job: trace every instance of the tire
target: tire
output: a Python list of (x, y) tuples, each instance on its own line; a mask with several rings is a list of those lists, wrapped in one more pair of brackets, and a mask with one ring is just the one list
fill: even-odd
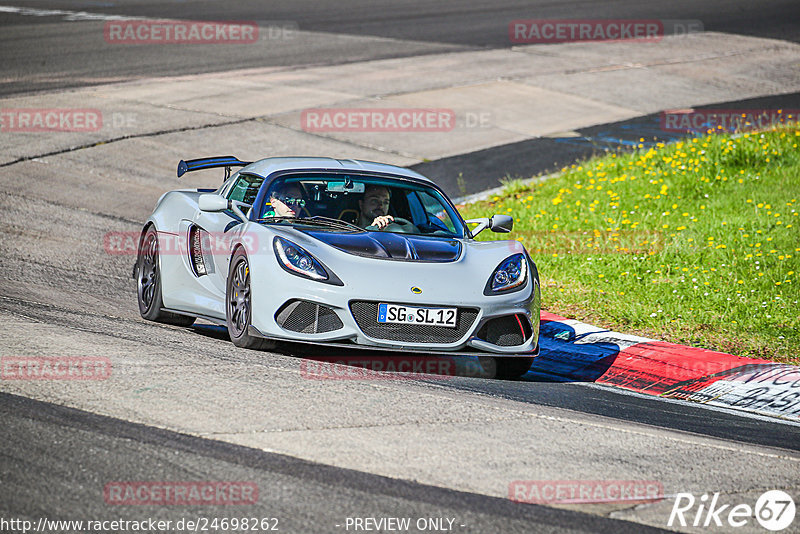
[(249, 262), (243, 250), (239, 248), (235, 252), (231, 260), (226, 286), (226, 321), (229, 335), (232, 342), (238, 347), (256, 350), (267, 350), (276, 347), (276, 342), (250, 335), (247, 330), (251, 323), (252, 315)]
[(518, 378), (526, 374), (529, 370), (534, 361), (534, 357), (478, 357), (481, 365), (486, 373), (494, 378), (503, 379), (511, 379)]
[(163, 311), (163, 304), (161, 288), (161, 281), (158, 240), (157, 232), (153, 226), (149, 226), (140, 241), (135, 269), (137, 284), (137, 297), (140, 314), (146, 320), (184, 327), (192, 325), (195, 321), (195, 317), (181, 315)]

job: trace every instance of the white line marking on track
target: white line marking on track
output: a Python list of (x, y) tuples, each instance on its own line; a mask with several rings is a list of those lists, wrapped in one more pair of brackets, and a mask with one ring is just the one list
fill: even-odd
[[(687, 444), (695, 446), (699, 445), (710, 448), (772, 458), (777, 458), (800, 462), (800, 454), (795, 451), (774, 446), (737, 441), (733, 439), (695, 433), (668, 427), (662, 427), (646, 423), (615, 418), (611, 416), (597, 415), (596, 417), (609, 422), (599, 422), (581, 417), (546, 415), (517, 407), (493, 406), (494, 410), (516, 412), (537, 419), (612, 430), (618, 432), (651, 438), (656, 434), (660, 434), (661, 438), (677, 443)], [(573, 382), (567, 384), (579, 387), (588, 387), (628, 395), (674, 403), (683, 406), (688, 405), (686, 401), (652, 396), (605, 385)], [(445, 384), (425, 382), (425, 386), (435, 391), (446, 390), (452, 392), (457, 391), (491, 399), (511, 401), (529, 406), (537, 406), (525, 401), (509, 399), (490, 392), (470, 390), (453, 390)], [(729, 413), (733, 415), (743, 415), (773, 423), (778, 422), (791, 425), (797, 425), (797, 423), (712, 406), (698, 405), (705, 408)], [(595, 416), (595, 414), (580, 411), (575, 409), (553, 406), (549, 407), (582, 416)], [(758, 451), (757, 448), (764, 448), (785, 453)], [(633, 424), (636, 428), (621, 428), (626, 424)], [(419, 395), (428, 395), (435, 397), (433, 393), (420, 392)], [(663, 434), (676, 433), (682, 437)], [(730, 446), (726, 443), (736, 443)]]
[(771, 423), (776, 423), (791, 426), (796, 426), (800, 427), (800, 422), (793, 421), (778, 417), (773, 417), (742, 410), (697, 402), (693, 402), (684, 400), (645, 394), (609, 385), (590, 383), (574, 383), (577, 385), (608, 391), (612, 391), (619, 394), (632, 396), (665, 402), (682, 406), (691, 406), (724, 413)]
[(93, 13), (82, 11), (70, 11), (50, 9), (39, 9), (23, 7), (9, 6), (0, 6), (0, 12), (16, 14), (24, 16), (45, 17), (53, 16), (62, 17), (66, 21), (95, 21), (100, 20), (104, 21), (111, 20), (151, 20), (145, 17), (132, 17), (128, 16)]

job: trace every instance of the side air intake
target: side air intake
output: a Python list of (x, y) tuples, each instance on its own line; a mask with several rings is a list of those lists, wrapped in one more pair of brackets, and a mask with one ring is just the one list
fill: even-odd
[(280, 308), (276, 314), (276, 321), (282, 328), (295, 332), (311, 334), (328, 332), (338, 330), (344, 326), (338, 316), (331, 308), (308, 301), (298, 300), (290, 300)]
[(499, 346), (515, 346), (523, 344), (532, 334), (529, 319), (524, 314), (515, 314), (496, 318), (489, 320), (482, 326), (477, 335), (480, 339)]

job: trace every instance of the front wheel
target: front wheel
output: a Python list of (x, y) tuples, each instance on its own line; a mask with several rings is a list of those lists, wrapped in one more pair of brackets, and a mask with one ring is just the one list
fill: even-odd
[(534, 361), (534, 357), (479, 357), (479, 361), (485, 372), (492, 377), (500, 379), (511, 379), (520, 377), (527, 373)]
[(248, 331), (252, 317), (252, 306), (249, 263), (246, 255), (242, 249), (238, 249), (231, 260), (226, 287), (226, 320), (228, 332), (232, 342), (239, 347), (257, 350), (271, 349), (275, 347), (275, 342), (250, 335)]
[(162, 311), (163, 304), (162, 300), (158, 234), (154, 227), (150, 225), (140, 242), (135, 269), (137, 284), (137, 297), (140, 315), (147, 320), (185, 327), (192, 325), (195, 321), (194, 317), (186, 316)]

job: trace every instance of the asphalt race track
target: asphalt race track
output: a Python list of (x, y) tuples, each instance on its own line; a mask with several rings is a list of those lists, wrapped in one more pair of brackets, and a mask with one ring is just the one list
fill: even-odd
[[(102, 499), (98, 500), (93, 487), (98, 481), (120, 476), (139, 479), (183, 480), (200, 478), (208, 480), (225, 479), (235, 473), (239, 479), (257, 482), (260, 489), (258, 505), (246, 509), (249, 515), (279, 519), (280, 531), (305, 532), (312, 525), (344, 524), (343, 515), (366, 517), (449, 517), (469, 525), (469, 529), (484, 532), (529, 532), (533, 523), (539, 532), (655, 532), (659, 530), (623, 521), (536, 505), (520, 506), (505, 499), (484, 496), (410, 482), (404, 482), (362, 472), (316, 464), (291, 457), (189, 436), (17, 397), (1, 395), (0, 406), (6, 430), (2, 443), (4, 462), (4, 481), (21, 489), (17, 494), (3, 497), (7, 510), (30, 517), (53, 516), (54, 507), (65, 510), (64, 517), (74, 517), (69, 511), (80, 510), (83, 517), (104, 517), (108, 511)], [(132, 519), (178, 520), (188, 512), (171, 513), (162, 509), (155, 514), (149, 511), (130, 514)], [(196, 508), (192, 515), (225, 518), (231, 512), (220, 506), (212, 510)], [(41, 456), (35, 459), (20, 453), (33, 441), (39, 442)], [(74, 473), (75, 464), (95, 466), (90, 473)], [(93, 457), (98, 455), (105, 457), (99, 463)]]
[[(627, 0), (612, 2), (585, 2), (509, 1), (493, 2), (490, 7), (480, 0), (420, 2), (349, 0), (341, 2), (319, 2), (311, 0), (266, 3), (255, 0), (225, 2), (207, 1), (156, 2), (136, 0), (122, 2), (66, 1), (3, 2), (8, 6), (162, 19), (255, 21), (261, 24), (284, 23), (317, 34), (319, 38), (286, 44), (276, 39), (264, 47), (220, 47), (210, 52), (206, 47), (188, 46), (167, 55), (154, 46), (110, 49), (102, 47), (102, 39), (86, 37), (85, 22), (65, 20), (65, 15), (22, 15), (0, 10), (0, 24), (5, 29), (0, 37), (0, 62), (3, 66), (0, 94), (69, 87), (142, 77), (232, 70), (251, 67), (342, 63), (358, 60), (415, 55), (448, 50), (508, 47), (508, 24), (510, 20), (535, 18), (634, 19), (702, 20), (706, 30), (800, 42), (795, 1), (789, 0), (758, 2), (743, 0), (713, 0), (700, 3), (689, 0), (666, 2)], [(339, 35), (374, 37), (365, 48), (359, 41), (334, 38)]]
[[(382, 531), (523, 532), (590, 532), (709, 531), (667, 523), (677, 493), (720, 494), (725, 504), (754, 503), (766, 490), (779, 489), (800, 497), (800, 424), (637, 395), (582, 382), (552, 382), (533, 372), (516, 381), (494, 380), (461, 361), (458, 376), (391, 377), (372, 380), (314, 380), (304, 371), (309, 361), (332, 356), (325, 350), (283, 344), (274, 353), (236, 349), (219, 328), (202, 322), (186, 329), (146, 322), (139, 317), (131, 271), (134, 255), (109, 253), (103, 239), (111, 232), (137, 232), (162, 192), (185, 186), (165, 171), (179, 159), (232, 151), (242, 138), (252, 152), (263, 139), (255, 134), (258, 122), (188, 125), (149, 134), (42, 148), (27, 158), (6, 158), (0, 169), (0, 356), (72, 356), (109, 358), (114, 365), (110, 379), (93, 381), (0, 381), (0, 528), (3, 520), (172, 520), (169, 532), (183, 532), (176, 521), (233, 517), (277, 518), (280, 532), (355, 532), (354, 518), (409, 518), (426, 526)], [(796, 1), (560, 2), (394, 1), (303, 2), (32, 1), (0, 3), (0, 98), (70, 95), (82, 88), (141, 79), (269, 67), (334, 66), (377, 60), (510, 47), (507, 23), (516, 18), (649, 18), (702, 20), (706, 31), (800, 42)], [(86, 33), (114, 15), (159, 19), (248, 20), (300, 28), (304, 39), (276, 41), (260, 48), (183, 46), (164, 51), (156, 46), (102, 48), (102, 33)], [(445, 177), (467, 167), (488, 175), (507, 159), (503, 173), (549, 169), (598, 148), (591, 141), (605, 132), (643, 131), (652, 125), (653, 115), (579, 128), (584, 144), (535, 139), (416, 164), (419, 171)], [(135, 481), (245, 481), (258, 487), (257, 503), (242, 505), (130, 505), (110, 503), (103, 493), (108, 484)], [(607, 501), (550, 506), (514, 502), (507, 497), (513, 481), (656, 481), (666, 498), (645, 504)], [(788, 88), (757, 100), (721, 101), (722, 107), (799, 106), (796, 89)], [(217, 186), (220, 174), (212, 171), (193, 177), (190, 187)], [(0, 132), (0, 154), (27, 143)], [(736, 532), (764, 532), (754, 518)], [(320, 139), (318, 149), (337, 148), (330, 139)], [(492, 176), (475, 188), (491, 186), (502, 175)], [(50, 527), (49, 532), (80, 531)]]

